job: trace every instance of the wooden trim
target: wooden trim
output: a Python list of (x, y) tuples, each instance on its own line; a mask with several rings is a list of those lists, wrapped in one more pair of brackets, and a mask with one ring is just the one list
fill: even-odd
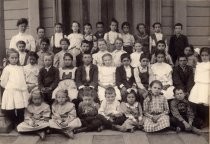
[(57, 0), (57, 11), (58, 15), (57, 13), (58, 19), (57, 17), (58, 22), (63, 23), (63, 16), (62, 5), (62, 1), (64, 0)]
[(160, 22), (161, 24), (161, 12), (162, 4), (162, 0), (150, 0), (150, 23), (151, 21), (150, 25), (151, 25), (156, 22)]
[(133, 32), (135, 28), (133, 26), (134, 21), (133, 20), (133, 0), (128, 0), (126, 1), (127, 9), (127, 20), (130, 24), (130, 30), (133, 34)]
[(40, 13), (39, 4), (39, 0), (29, 0), (28, 3), (28, 12), (29, 10), (28, 15), (29, 19), (30, 33), (33, 37), (36, 37), (36, 29), (40, 24)]
[(87, 0), (82, 0), (82, 4), (81, 2), (82, 6), (82, 19), (83, 25), (88, 22), (89, 22), (89, 2), (91, 1)]
[(4, 65), (3, 64), (3, 60), (2, 62), (3, 58), (7, 57), (6, 56), (6, 52), (5, 43), (5, 37), (4, 22), (4, 1), (1, 0), (0, 3), (0, 34), (1, 32), (0, 37), (0, 66)]
[(174, 23), (182, 23), (183, 27), (183, 34), (186, 34), (187, 30), (186, 26), (187, 28), (187, 0), (174, 0)]

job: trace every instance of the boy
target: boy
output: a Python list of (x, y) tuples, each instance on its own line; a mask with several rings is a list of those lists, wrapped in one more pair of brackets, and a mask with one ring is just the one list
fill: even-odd
[(52, 98), (52, 94), (53, 90), (57, 87), (59, 80), (59, 70), (53, 66), (53, 55), (50, 53), (46, 53), (44, 56), (44, 67), (41, 68), (39, 72), (38, 79), (38, 86), (40, 90), (42, 95), (43, 95), (44, 101), (50, 105), (51, 105), (53, 101)]
[(90, 53), (90, 44), (87, 40), (83, 40), (81, 43), (81, 53), (80, 54), (76, 56), (76, 66), (78, 67), (82, 65), (83, 65), (83, 59), (82, 61), (83, 57), (83, 53), (88, 52)]
[(36, 42), (36, 51), (37, 53), (40, 49), (40, 44), (42, 39), (46, 37), (45, 34), (45, 28), (40, 26), (38, 27), (37, 28), (37, 38), (35, 42)]
[(181, 23), (176, 23), (174, 27), (174, 30), (175, 34), (171, 36), (169, 46), (169, 53), (171, 56), (174, 64), (175, 64), (178, 56), (183, 54), (184, 50), (184, 48), (188, 46), (189, 45), (188, 40), (188, 39), (185, 35), (181, 34), (182, 30), (183, 27)]
[(44, 56), (46, 53), (50, 53), (53, 54), (49, 49), (50, 42), (48, 38), (43, 38), (40, 43), (40, 51), (37, 52), (38, 57), (39, 55), (38, 64), (41, 68), (42, 67), (44, 66)]
[(186, 95), (186, 94), (183, 89), (179, 88), (175, 88), (174, 91), (174, 95), (175, 99), (172, 100), (170, 106), (172, 116), (170, 119), (171, 127), (176, 128), (177, 133), (178, 132), (183, 131), (190, 131), (199, 135), (201, 134), (200, 130), (196, 128), (196, 127), (200, 128), (202, 121), (195, 117), (191, 106), (188, 100), (185, 99)]
[(187, 65), (187, 57), (184, 55), (180, 55), (178, 58), (178, 66), (175, 66), (173, 69), (172, 77), (173, 81), (173, 84), (175, 87), (184, 89), (187, 93), (191, 93), (190, 92), (194, 84), (194, 74), (193, 69), (192, 67)]
[(97, 32), (94, 34), (97, 40), (103, 38), (104, 38), (104, 33), (105, 35), (104, 28), (104, 23), (102, 22), (97, 22), (96, 25)]
[(28, 57), (28, 52), (27, 54), (25, 50), (26, 44), (24, 41), (18, 41), (17, 44), (17, 46), (19, 54), (19, 62), (21, 66), (23, 66), (27, 65), (29, 56)]

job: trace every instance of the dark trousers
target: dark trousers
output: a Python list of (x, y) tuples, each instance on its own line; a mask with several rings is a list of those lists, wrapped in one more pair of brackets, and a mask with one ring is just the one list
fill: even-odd
[(58, 47), (53, 47), (53, 53), (56, 54), (62, 50), (62, 48)]
[(123, 50), (127, 52), (129, 54), (133, 53), (133, 47), (131, 46), (123, 46)]
[(50, 93), (41, 93), (42, 96), (45, 102), (51, 106), (53, 102), (52, 96), (52, 92), (48, 92)]
[(21, 109), (17, 109), (7, 110), (3, 110), (4, 113), (7, 118), (11, 121), (14, 126), (15, 126), (24, 121), (24, 110), (26, 109), (22, 108)]
[(87, 128), (86, 131), (93, 131), (97, 130), (101, 125), (102, 127), (102, 121), (96, 116), (90, 116), (88, 117), (87, 117), (83, 119), (81, 119), (82, 125), (82, 127), (86, 127)]

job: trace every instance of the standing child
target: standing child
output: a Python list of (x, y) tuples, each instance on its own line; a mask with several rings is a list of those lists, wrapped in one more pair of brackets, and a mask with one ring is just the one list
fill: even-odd
[(116, 73), (116, 84), (120, 90), (121, 92), (121, 96), (123, 101), (126, 101), (126, 97), (127, 93), (128, 92), (132, 89), (136, 91), (136, 87), (134, 75), (134, 68), (130, 65), (131, 61), (131, 59), (129, 55), (129, 54), (126, 53), (121, 55), (121, 59), (122, 65), (118, 67), (117, 66)]
[(98, 81), (99, 79), (98, 84), (99, 84), (98, 88), (98, 92), (99, 100), (101, 101), (105, 99), (104, 94), (105, 96), (105, 90), (106, 88), (111, 86), (114, 87), (116, 94), (116, 98), (117, 100), (121, 100), (121, 94), (117, 86), (116, 85), (116, 77), (115, 79), (116, 71), (116, 66), (115, 68), (112, 64), (112, 55), (108, 53), (106, 55), (105, 53), (102, 57), (103, 62), (103, 66), (99, 66), (98, 69), (99, 73), (98, 74)]
[(5, 89), (3, 93), (2, 99), (1, 108), (5, 113), (5, 116), (9, 118), (9, 119), (12, 123), (15, 126), (24, 120), (24, 108), (27, 107), (28, 103), (28, 99), (29, 95), (24, 75), (23, 67), (18, 65), (19, 57), (19, 52), (12, 48), (7, 51), (7, 56), (9, 63), (3, 70), (1, 77), (1, 86)]
[(51, 105), (53, 101), (52, 100), (52, 94), (53, 90), (57, 87), (59, 80), (59, 70), (53, 66), (53, 55), (49, 53), (44, 56), (44, 67), (41, 68), (39, 72), (38, 79), (38, 86), (44, 99), (44, 101), (50, 105)]
[(198, 60), (198, 54), (194, 51), (194, 47), (191, 45), (190, 45), (184, 48), (184, 55), (186, 55), (187, 59), (188, 59), (187, 64), (188, 65), (192, 67), (193, 67), (194, 71), (195, 70)]
[(60, 23), (56, 23), (55, 26), (54, 30), (54, 34), (51, 38), (51, 45), (53, 53), (55, 54), (61, 51), (62, 49), (60, 44), (60, 40), (64, 38), (65, 37), (66, 37), (63, 32), (63, 25)]
[(118, 38), (122, 38), (121, 34), (118, 32), (118, 24), (117, 20), (113, 19), (111, 21), (110, 27), (110, 31), (106, 33), (105, 32), (104, 38), (106, 41), (108, 45), (108, 50), (109, 52), (113, 52), (115, 49), (115, 40)]
[(122, 35), (123, 43), (123, 51), (124, 49), (127, 53), (131, 54), (133, 52), (133, 48), (135, 41), (134, 37), (133, 35), (129, 33), (130, 27), (130, 26), (129, 22), (123, 22), (121, 28), (123, 32), (121, 35)]
[(67, 90), (70, 101), (74, 101), (77, 98), (78, 92), (75, 81), (75, 77), (76, 71), (77, 68), (73, 66), (73, 56), (69, 53), (65, 53), (63, 58), (64, 64), (64, 66), (60, 68), (59, 69), (59, 77), (60, 81), (57, 88), (53, 91), (52, 98), (55, 99), (55, 96), (57, 92), (58, 91), (62, 89), (63, 90)]
[(50, 127), (51, 128), (58, 130), (58, 132), (62, 133), (69, 138), (73, 139), (74, 137), (73, 130), (81, 126), (81, 122), (79, 118), (77, 117), (75, 107), (73, 103), (69, 102), (69, 98), (66, 90), (60, 90), (58, 91), (57, 91), (55, 100), (53, 104), (52, 105), (52, 119), (49, 121)]
[(135, 52), (134, 52), (130, 54), (131, 60), (131, 66), (135, 68), (136, 67), (140, 66), (140, 61), (139, 60), (143, 52), (142, 49), (143, 45), (141, 43), (137, 42), (136, 42), (134, 46)]
[(26, 109), (25, 112), (25, 117), (24, 122), (20, 123), (17, 127), (18, 132), (23, 133), (35, 133), (39, 135), (42, 140), (46, 139), (45, 138), (45, 129), (50, 126), (49, 125), (50, 114), (51, 114), (50, 106), (44, 102), (41, 96), (41, 94), (39, 90), (35, 88), (31, 92), (31, 96), (29, 100), (29, 104)]
[(39, 57), (38, 56), (35, 52), (29, 52), (29, 64), (25, 66), (24, 67), (24, 71), (26, 82), (28, 89), (29, 92), (31, 92), (31, 90), (38, 86), (38, 76), (40, 67), (38, 66), (37, 61)]
[(143, 127), (143, 115), (142, 108), (140, 103), (136, 101), (136, 94), (134, 90), (131, 90), (129, 94), (128, 92), (126, 99), (126, 102), (122, 102), (120, 106), (120, 110), (126, 117), (127, 118), (125, 122), (122, 124), (123, 130), (131, 132), (134, 132), (135, 129), (142, 129)]
[(28, 57), (29, 57), (27, 52), (26, 51), (25, 46), (26, 48), (26, 43), (23, 41), (18, 41), (17, 44), (17, 46), (19, 54), (19, 62), (21, 66), (23, 66), (27, 65), (28, 61)]
[(104, 30), (104, 23), (100, 21), (96, 23), (96, 27), (97, 31), (96, 30), (95, 37), (98, 39), (96, 40), (104, 38), (104, 33), (105, 35)]
[(82, 65), (83, 65), (83, 60), (82, 62), (83, 57), (82, 59), (83, 55), (83, 53), (89, 52), (90, 54), (90, 44), (87, 40), (83, 40), (81, 43), (81, 50), (80, 54), (76, 56), (76, 66), (78, 67)]
[(40, 44), (42, 39), (45, 38), (46, 38), (45, 33), (45, 28), (40, 26), (38, 27), (37, 28), (37, 39), (35, 41), (36, 47), (36, 51), (34, 52), (38, 52), (40, 49)]
[(64, 65), (64, 60), (63, 62), (64, 59), (63, 58), (66, 52), (67, 54), (68, 52), (68, 48), (70, 44), (69, 40), (66, 38), (64, 38), (60, 40), (60, 45), (62, 49), (61, 51), (56, 54), (55, 54), (53, 63), (54, 61), (54, 64), (53, 65), (58, 68), (62, 68)]
[(170, 126), (169, 118), (168, 113), (169, 115), (169, 107), (166, 99), (161, 93), (163, 86), (161, 82), (157, 80), (155, 80), (151, 82), (150, 86), (151, 92), (149, 92), (147, 97), (144, 101), (144, 106), (143, 104), (144, 110), (144, 114), (145, 118), (144, 123), (144, 131), (149, 132), (154, 132), (162, 130)]

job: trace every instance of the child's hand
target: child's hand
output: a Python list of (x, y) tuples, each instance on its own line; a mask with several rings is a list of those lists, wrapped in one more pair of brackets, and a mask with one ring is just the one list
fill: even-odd
[(40, 119), (41, 117), (42, 116), (38, 114), (34, 114), (33, 117), (36, 119)]
[(68, 126), (68, 123), (66, 122), (62, 122), (61, 121), (60, 126), (64, 128)]

